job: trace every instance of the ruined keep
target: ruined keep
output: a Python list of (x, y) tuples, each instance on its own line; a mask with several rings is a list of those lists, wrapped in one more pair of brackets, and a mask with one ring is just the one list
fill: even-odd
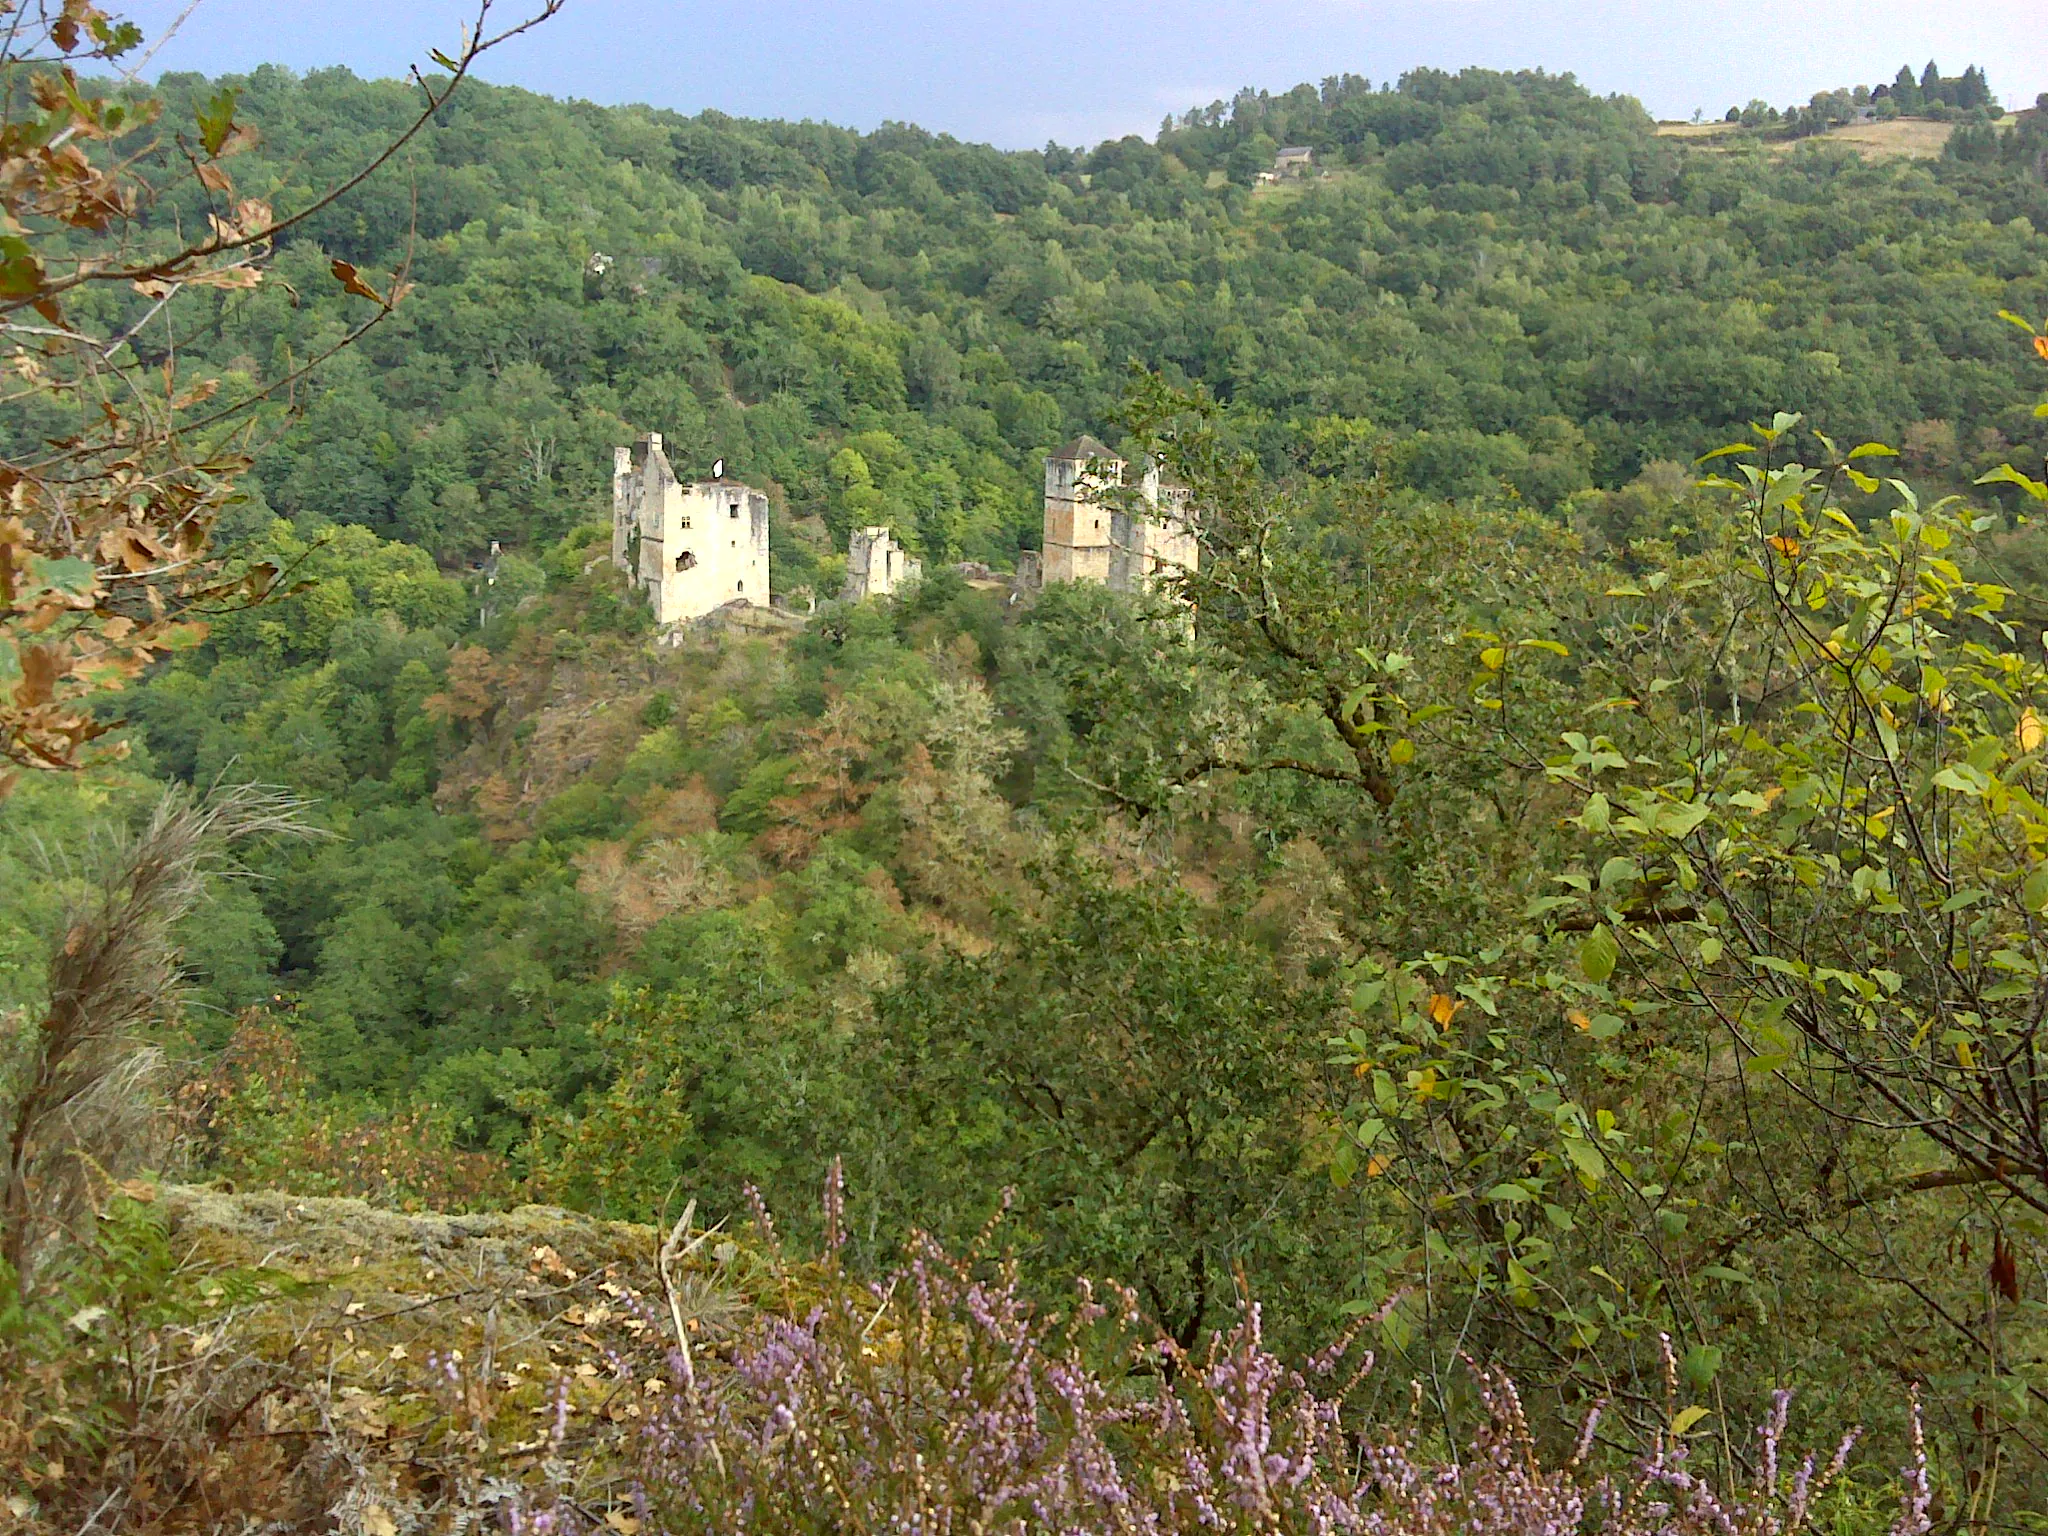
[(1123, 592), (1147, 589), (1169, 568), (1193, 572), (1199, 565), (1199, 549), (1187, 489), (1164, 477), (1149, 465), (1139, 486), (1141, 512), (1105, 504), (1105, 496), (1123, 486), (1127, 462), (1086, 434), (1057, 449), (1046, 460), (1042, 581), (1091, 581)]
[(664, 452), (660, 435), (651, 433), (614, 452), (612, 560), (647, 595), (657, 624), (666, 627), (697, 618), (736, 602), (766, 608), (770, 597), (769, 512), (767, 494), (722, 475), (722, 460), (712, 478), (684, 484), (675, 475)]
[(921, 563), (895, 542), (888, 527), (866, 527), (851, 534), (845, 580), (841, 593), (842, 600), (852, 601), (889, 595), (905, 584), (918, 579), (922, 573)]

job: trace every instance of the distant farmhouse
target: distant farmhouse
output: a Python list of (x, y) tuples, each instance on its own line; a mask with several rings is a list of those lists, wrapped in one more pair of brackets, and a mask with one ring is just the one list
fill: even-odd
[(1128, 592), (1151, 589), (1164, 573), (1198, 569), (1199, 549), (1187, 489), (1149, 466), (1138, 486), (1140, 511), (1105, 503), (1106, 496), (1123, 487), (1127, 462), (1095, 439), (1084, 434), (1048, 455), (1045, 471), (1044, 532), (1041, 574), (1043, 582), (1089, 582)]
[(767, 494), (723, 475), (723, 460), (714, 465), (711, 479), (680, 483), (664, 453), (661, 435), (651, 433), (614, 452), (612, 561), (647, 595), (657, 625), (669, 627), (735, 604), (766, 608), (770, 599), (769, 508)]
[(1312, 176), (1316, 173), (1313, 148), (1309, 146), (1288, 146), (1280, 149), (1276, 155), (1271, 169), (1257, 173), (1256, 180), (1263, 184)]

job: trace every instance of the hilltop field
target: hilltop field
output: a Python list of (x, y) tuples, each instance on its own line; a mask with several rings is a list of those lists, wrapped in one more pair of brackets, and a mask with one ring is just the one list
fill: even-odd
[[(1785, 153), (1800, 145), (1814, 142), (1850, 147), (1868, 160), (1899, 158), (1924, 160), (1939, 159), (1955, 130), (1955, 124), (1916, 119), (1901, 119), (1892, 121), (1844, 124), (1833, 127), (1814, 139), (1773, 143), (1774, 152)], [(1660, 136), (1680, 140), (1698, 148), (1728, 148), (1747, 137), (1739, 126), (1722, 123), (1659, 123), (1657, 131)]]

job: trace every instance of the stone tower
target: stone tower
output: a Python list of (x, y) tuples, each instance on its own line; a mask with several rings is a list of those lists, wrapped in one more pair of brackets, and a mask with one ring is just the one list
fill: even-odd
[(1126, 463), (1091, 436), (1083, 435), (1055, 450), (1045, 461), (1043, 577), (1045, 582), (1084, 581), (1106, 584), (1110, 578), (1112, 511), (1099, 500), (1104, 492), (1121, 487)]
[(846, 575), (841, 594), (842, 600), (853, 601), (890, 595), (900, 587), (921, 577), (921, 563), (895, 542), (888, 527), (866, 527), (851, 534)]
[(768, 496), (725, 475), (684, 484), (677, 479), (665, 455), (660, 434), (649, 434), (614, 452), (612, 559), (648, 596), (657, 624), (666, 627), (696, 618), (735, 602), (766, 608), (770, 597)]
[(1087, 581), (1127, 592), (1148, 588), (1169, 568), (1191, 571), (1198, 567), (1199, 549), (1187, 488), (1162, 478), (1157, 468), (1148, 467), (1139, 488), (1141, 512), (1105, 505), (1106, 494), (1123, 487), (1127, 463), (1095, 439), (1084, 434), (1055, 451), (1046, 458), (1042, 581)]

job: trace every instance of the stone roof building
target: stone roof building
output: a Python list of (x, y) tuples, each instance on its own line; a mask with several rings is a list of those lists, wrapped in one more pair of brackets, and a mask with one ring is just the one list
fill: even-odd
[(649, 434), (614, 452), (612, 559), (648, 597), (657, 624), (667, 628), (736, 603), (766, 608), (770, 600), (769, 509), (766, 493), (723, 476), (682, 484), (671, 469), (659, 434)]

